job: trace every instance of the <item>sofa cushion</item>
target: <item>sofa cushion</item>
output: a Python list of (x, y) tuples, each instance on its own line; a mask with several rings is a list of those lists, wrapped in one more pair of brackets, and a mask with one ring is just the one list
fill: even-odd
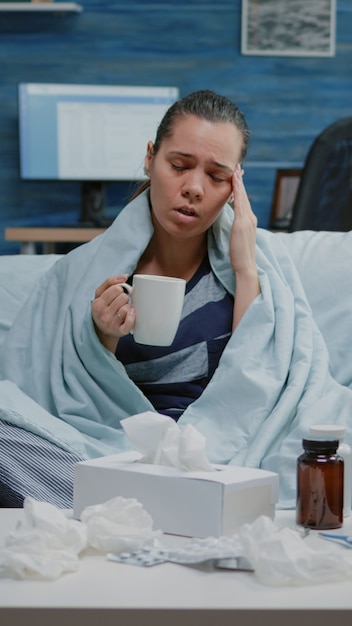
[(274, 235), (280, 238), (293, 259), (298, 270), (316, 322), (324, 337), (330, 356), (331, 373), (337, 381), (348, 386), (352, 386), (352, 368), (351, 364), (352, 350), (352, 231), (344, 232), (310, 231), (295, 231), (291, 233), (278, 233)]
[(11, 325), (17, 313), (29, 295), (33, 287), (39, 279), (60, 257), (60, 255), (0, 255), (0, 345), (2, 342), (6, 332)]

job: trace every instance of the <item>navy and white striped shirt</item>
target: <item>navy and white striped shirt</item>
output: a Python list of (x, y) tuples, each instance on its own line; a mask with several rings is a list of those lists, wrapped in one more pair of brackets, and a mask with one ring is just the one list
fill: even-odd
[(211, 269), (207, 256), (187, 285), (181, 320), (174, 342), (168, 347), (155, 347), (136, 343), (130, 334), (119, 339), (116, 356), (124, 365), (128, 374), (149, 400), (158, 412), (169, 415), (177, 420), (190, 403), (198, 398), (210, 380), (218, 364), (221, 355), (231, 335), (233, 315), (233, 298), (215, 277)]

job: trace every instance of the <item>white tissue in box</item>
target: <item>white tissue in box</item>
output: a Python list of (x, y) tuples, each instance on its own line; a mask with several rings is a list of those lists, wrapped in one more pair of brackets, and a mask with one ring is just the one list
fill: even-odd
[(278, 475), (268, 471), (252, 468), (218, 465), (213, 465), (219, 471), (211, 472), (187, 472), (171, 467), (134, 462), (137, 454), (132, 452), (113, 455), (79, 463), (75, 467), (74, 494), (74, 517), (79, 518), (82, 511), (86, 506), (102, 503), (116, 496), (137, 499), (154, 520), (154, 528), (170, 534), (199, 537), (230, 535), (236, 532), (242, 524), (251, 522), (261, 514), (274, 518), (278, 489)]

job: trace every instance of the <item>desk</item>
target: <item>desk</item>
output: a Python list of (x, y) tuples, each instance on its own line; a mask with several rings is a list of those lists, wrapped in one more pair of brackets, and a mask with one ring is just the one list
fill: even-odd
[(21, 254), (35, 254), (35, 243), (39, 242), (44, 244), (44, 253), (55, 253), (55, 244), (60, 242), (67, 243), (82, 243), (87, 242), (105, 231), (105, 228), (69, 227), (9, 227), (5, 229), (5, 240), (21, 242)]
[[(329, 626), (333, 623), (339, 626), (350, 626), (352, 614), (352, 579), (342, 582), (302, 587), (271, 587), (258, 583), (252, 573), (214, 570), (204, 567), (188, 567), (167, 563), (148, 568), (110, 562), (102, 556), (87, 555), (81, 558), (81, 566), (77, 572), (64, 575), (54, 582), (0, 580), (0, 622), (2, 626), (27, 626), (32, 623), (38, 626), (118, 626), (261, 626), (268, 624), (272, 626)], [(21, 517), (24, 511), (16, 509), (0, 509), (0, 543)], [(277, 522), (291, 526), (294, 522), (294, 511), (279, 512)], [(305, 539), (310, 545), (327, 544), (313, 532)], [(345, 531), (352, 533), (352, 518), (348, 518)], [(182, 541), (181, 538), (165, 536), (165, 541)]]

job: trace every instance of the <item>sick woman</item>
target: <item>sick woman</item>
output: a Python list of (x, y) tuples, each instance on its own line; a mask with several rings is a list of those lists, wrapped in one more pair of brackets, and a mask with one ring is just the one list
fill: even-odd
[[(206, 89), (189, 94), (171, 105), (145, 150), (145, 181), (105, 233), (65, 255), (45, 274), (20, 312), (1, 346), (0, 363), (0, 501), (9, 506), (20, 506), (27, 495), (64, 507), (71, 507), (74, 469), (78, 461), (123, 451), (131, 447), (122, 426), (123, 418), (151, 411), (175, 420), (181, 429), (189, 423), (203, 435), (209, 462), (267, 469), (279, 473), (279, 507), (294, 508), (296, 493), (296, 460), (301, 450), (301, 442), (311, 424), (330, 423), (335, 415), (348, 428), (347, 442), (351, 442), (352, 391), (339, 385), (329, 374), (327, 349), (314, 321), (296, 269), (280, 239), (258, 226), (244, 184), (245, 159), (250, 135), (243, 113), (227, 98)], [(138, 273), (185, 278), (186, 290), (181, 321), (174, 341), (169, 348), (137, 344), (132, 336), (136, 314), (122, 285)]]

